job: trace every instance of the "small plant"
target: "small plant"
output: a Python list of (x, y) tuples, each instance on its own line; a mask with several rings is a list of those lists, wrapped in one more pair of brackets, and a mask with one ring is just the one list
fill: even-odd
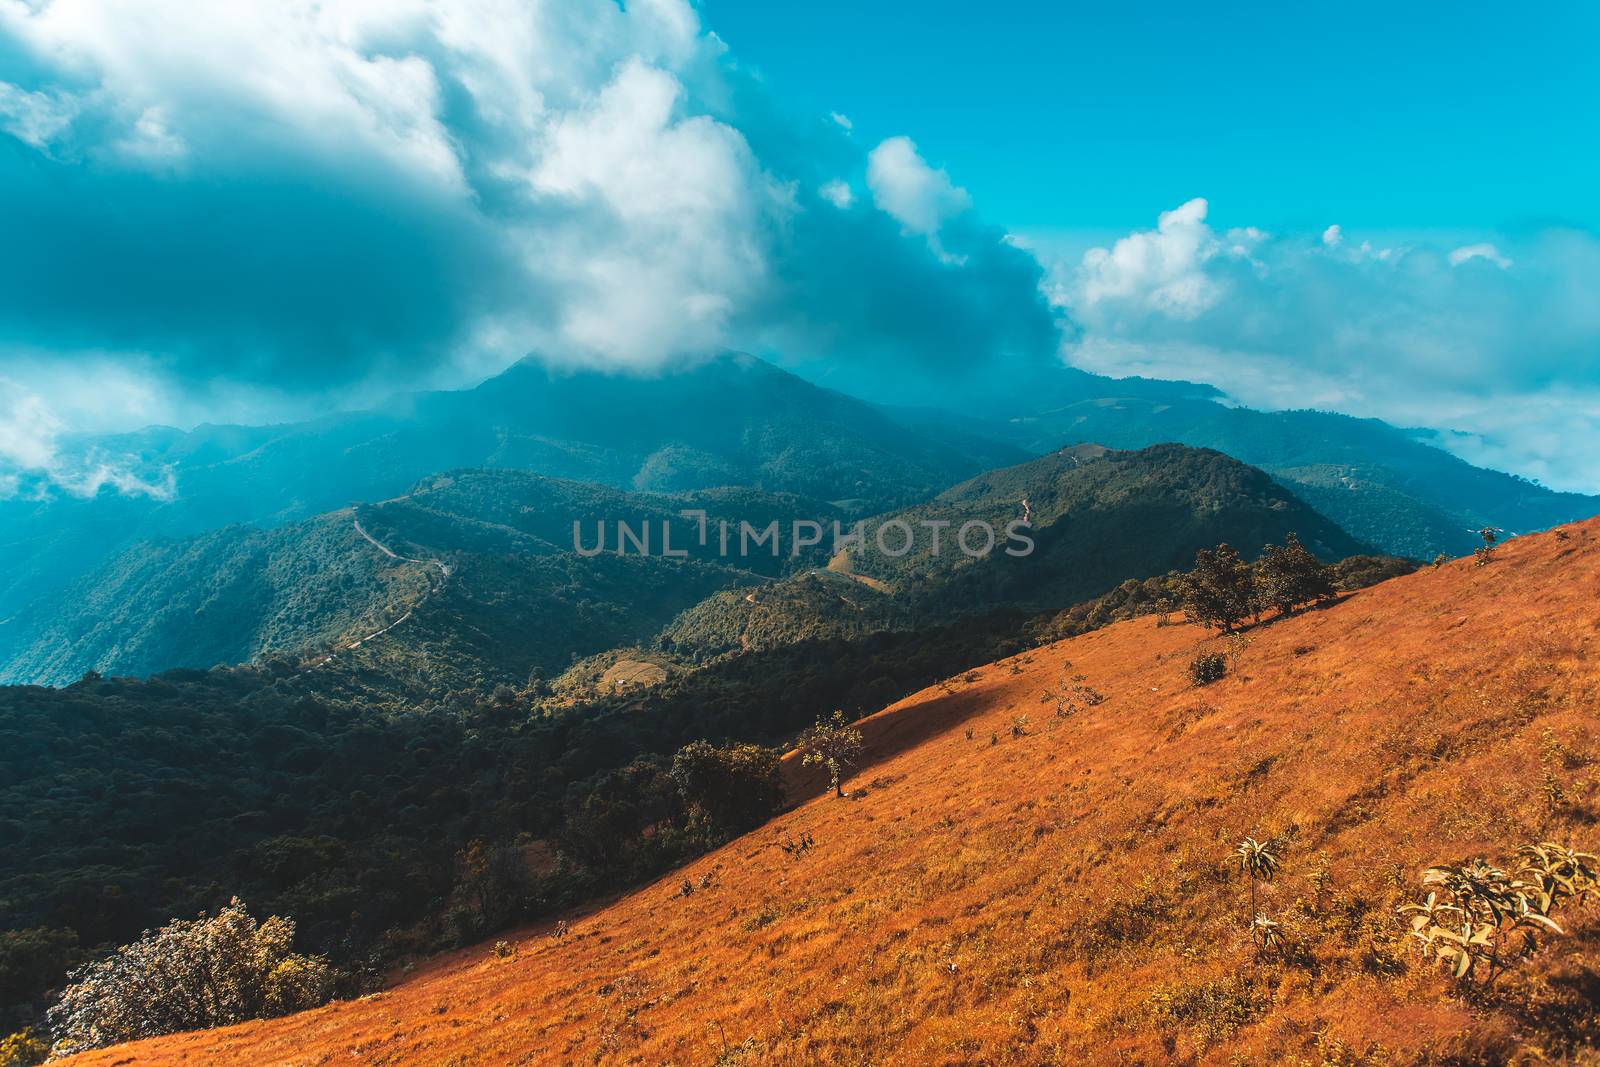
[(864, 746), (862, 731), (845, 720), (843, 710), (836, 710), (830, 720), (820, 720), (802, 735), (799, 746), (804, 766), (823, 765), (829, 773), (829, 782), (837, 798), (843, 798), (842, 780), (848, 768), (853, 767)]
[(563, 919), (557, 922), (551, 930), (549, 936), (553, 940), (561, 940), (567, 937), (570, 932), (570, 927), (567, 920)]
[(1270, 918), (1264, 913), (1257, 913), (1252, 921), (1250, 930), (1252, 939), (1256, 946), (1258, 958), (1262, 952), (1276, 951), (1281, 954), (1285, 949), (1286, 942), (1281, 923)]
[(1234, 854), (1238, 862), (1239, 870), (1249, 877), (1249, 914), (1252, 925), (1261, 914), (1257, 908), (1257, 882), (1273, 882), (1281, 865), (1281, 844), (1276, 837), (1263, 842), (1249, 836), (1238, 844)]
[(1248, 649), (1253, 640), (1242, 632), (1233, 632), (1225, 636), (1227, 646), (1228, 666), (1231, 671), (1237, 671), (1240, 656)]
[(792, 859), (799, 860), (814, 846), (814, 839), (809, 831), (803, 831), (798, 838), (788, 837), (778, 846)]
[(1058, 681), (1042, 696), (1041, 702), (1054, 704), (1056, 718), (1065, 719), (1085, 708), (1097, 706), (1105, 701), (1104, 695), (1087, 684), (1087, 676), (1082, 674), (1070, 675), (1071, 663), (1064, 665)]
[(970, 726), (965, 728), (965, 736), (966, 740), (972, 740), (974, 736), (974, 728)]
[(1210, 684), (1223, 678), (1227, 673), (1227, 657), (1221, 653), (1209, 652), (1196, 655), (1190, 662), (1188, 668), (1188, 675), (1192, 684), (1198, 687)]
[(1493, 551), (1499, 535), (1494, 527), (1485, 527), (1478, 532), (1483, 542), (1475, 551), (1475, 565), (1479, 567), (1485, 566), (1494, 560)]
[(1014, 738), (1019, 738), (1028, 734), (1029, 720), (1027, 714), (1020, 714), (1014, 717), (1011, 726), (1011, 733)]
[(1448, 562), (1448, 558), (1445, 553), (1440, 552), (1436, 555), (1432, 561), (1432, 565), (1435, 570), (1441, 568), (1444, 564)]
[(501, 959), (511, 959), (516, 957), (516, 949), (508, 942), (504, 940), (497, 940), (493, 947), (493, 953), (496, 958)]
[(1582, 905), (1597, 888), (1596, 857), (1549, 841), (1519, 849), (1520, 865), (1513, 874), (1480, 858), (1463, 864), (1431, 866), (1422, 877), (1425, 899), (1399, 908), (1424, 956), (1448, 965), (1455, 980), (1490, 989), (1507, 968), (1537, 953), (1542, 935), (1562, 936), (1566, 933), (1553, 914), (1567, 903)]

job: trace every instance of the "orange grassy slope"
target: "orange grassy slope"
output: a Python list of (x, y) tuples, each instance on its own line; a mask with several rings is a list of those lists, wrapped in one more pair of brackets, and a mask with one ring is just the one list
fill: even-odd
[[(1507, 859), (1519, 843), (1548, 837), (1599, 845), (1595, 695), (1600, 683), (1600, 519), (1505, 544), (1486, 568), (1463, 559), (1354, 594), (1333, 606), (1253, 629), (1230, 677), (1200, 690), (1187, 685), (1185, 667), (1197, 650), (1227, 647), (1218, 635), (1149, 618), (1118, 624), (917, 694), (865, 721), (871, 760), (850, 782), (851, 800), (820, 796), (676, 874), (576, 920), (563, 938), (543, 928), (513, 937), (507, 959), (483, 947), (445, 958), (386, 993), (279, 1020), (123, 1046), (72, 1061), (84, 1064), (318, 1064), (811, 1063), (886, 1064), (1503, 1062), (1518, 1056), (1593, 1062), (1578, 1046), (1595, 1035), (1600, 986), (1600, 907), (1574, 913), (1574, 933), (1512, 976), (1498, 1002), (1470, 1004), (1409, 952), (1393, 913), (1428, 863), (1480, 855)], [(1279, 879), (1263, 892), (1261, 908), (1284, 923), (1291, 957), (1255, 963), (1243, 925), (1248, 890), (1228, 862), (1239, 837), (1296, 833)], [(1105, 700), (1062, 720), (1041, 697), (1066, 672)], [(778, 846), (805, 831), (815, 845), (797, 859)], [(795, 783), (818, 786), (790, 764)]]

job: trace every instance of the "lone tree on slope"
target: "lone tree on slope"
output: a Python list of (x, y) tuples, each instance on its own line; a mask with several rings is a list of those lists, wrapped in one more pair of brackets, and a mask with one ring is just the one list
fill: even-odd
[(863, 747), (863, 736), (858, 728), (846, 721), (842, 710), (836, 710), (830, 720), (820, 720), (803, 734), (798, 745), (803, 766), (822, 765), (829, 771), (830, 783), (837, 797), (843, 797), (842, 780), (848, 768), (853, 767)]

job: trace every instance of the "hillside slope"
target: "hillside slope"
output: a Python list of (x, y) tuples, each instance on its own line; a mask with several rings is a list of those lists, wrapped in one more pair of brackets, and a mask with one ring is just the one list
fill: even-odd
[[(865, 721), (870, 763), (855, 773), (848, 802), (821, 795), (660, 882), (573, 920), (564, 937), (542, 928), (515, 937), (504, 957), (481, 948), (436, 961), (388, 992), (279, 1020), (113, 1048), (66, 1062), (75, 1064), (748, 1063), (1502, 1063), (1530, 1048), (1544, 1058), (1593, 1063), (1600, 970), (1600, 911), (1570, 911), (1573, 932), (1502, 984), (1503, 998), (1472, 1006), (1408, 951), (1392, 908), (1412, 898), (1423, 866), (1479, 855), (1505, 861), (1519, 843), (1552, 838), (1594, 847), (1600, 810), (1600, 734), (1592, 710), (1600, 685), (1600, 521), (1505, 544), (1488, 567), (1464, 559), (1355, 593), (1335, 605), (1255, 629), (1228, 678), (1196, 691), (1184, 670), (1196, 649), (1222, 647), (1214, 634), (1149, 618), (1118, 624), (914, 695)], [(1234, 842), (1278, 833), (1295, 835), (1281, 873), (1259, 906), (1283, 924), (1295, 952), (1254, 965), (1244, 923), (1248, 886), (1229, 870)], [(1040, 697), (1065, 674), (1105, 699), (1061, 720)], [(789, 763), (795, 795), (814, 795), (820, 782)], [(805, 833), (815, 844), (797, 859), (778, 846)]]
[(12, 619), (14, 657), (0, 668), (0, 683), (68, 684), (90, 669), (106, 675), (144, 676), (172, 668), (202, 668), (333, 648), (371, 670), (418, 679), (419, 692), (445, 685), (521, 683), (534, 668), (554, 673), (576, 657), (639, 640), (716, 590), (773, 576), (783, 562), (764, 556), (723, 560), (678, 530), (685, 559), (643, 555), (579, 557), (573, 552), (573, 524), (580, 521), (591, 546), (602, 522), (616, 539), (615, 522), (656, 532), (685, 508), (758, 521), (802, 515), (830, 519), (836, 512), (824, 503), (754, 490), (716, 490), (671, 494), (640, 493), (508, 470), (464, 470), (428, 478), (398, 497), (272, 528), (238, 525), (190, 538), (137, 544), (79, 582), (68, 596)]

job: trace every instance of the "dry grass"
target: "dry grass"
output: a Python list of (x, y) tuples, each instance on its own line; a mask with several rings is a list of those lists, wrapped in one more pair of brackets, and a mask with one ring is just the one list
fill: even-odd
[[(1053, 646), (915, 695), (864, 722), (872, 763), (849, 780), (850, 800), (816, 796), (759, 831), (615, 903), (574, 919), (564, 939), (525, 930), (502, 959), (486, 946), (440, 959), (387, 993), (276, 1021), (125, 1046), (81, 1058), (81, 1064), (679, 1064), (1404, 1063), (1598, 1062), (1575, 1045), (1600, 1030), (1600, 908), (1575, 913), (1576, 931), (1511, 978), (1498, 1001), (1469, 1003), (1408, 951), (1393, 913), (1427, 863), (1482, 854), (1505, 859), (1520, 842), (1553, 837), (1600, 845), (1600, 727), (1594, 712), (1600, 679), (1600, 520), (1505, 544), (1490, 567), (1459, 561), (1352, 595), (1334, 606), (1259, 628), (1228, 678), (1196, 691), (1185, 674), (1195, 652), (1222, 644), (1197, 628), (1135, 620)], [(1226, 861), (1241, 836), (1295, 835), (1280, 876), (1261, 899), (1288, 932), (1292, 953), (1256, 966), (1245, 926), (1247, 888)], [(1069, 663), (1105, 700), (1063, 719), (1041, 700)], [(820, 793), (822, 780), (788, 760), (795, 796)], [(714, 869), (714, 887), (679, 898), (677, 886)], [(816, 844), (796, 858), (778, 846), (805, 831)], [(1021, 737), (1010, 728), (1020, 714), (1032, 723)]]

